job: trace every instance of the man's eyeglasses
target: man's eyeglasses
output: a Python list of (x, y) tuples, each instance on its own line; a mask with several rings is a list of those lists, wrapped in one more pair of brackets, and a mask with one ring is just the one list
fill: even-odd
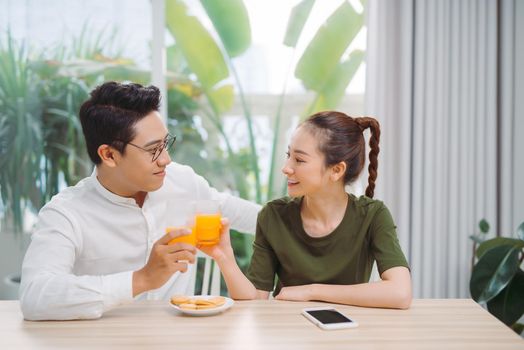
[(172, 146), (176, 140), (176, 136), (171, 135), (167, 134), (163, 141), (156, 147), (152, 149), (147, 149), (137, 145), (130, 142), (126, 143), (147, 152), (151, 154), (152, 156), (152, 162), (156, 161), (164, 150), (169, 150)]

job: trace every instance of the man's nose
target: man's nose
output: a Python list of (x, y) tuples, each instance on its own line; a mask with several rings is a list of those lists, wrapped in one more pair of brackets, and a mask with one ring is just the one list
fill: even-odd
[(161, 153), (161, 154), (157, 160), (158, 164), (163, 166), (169, 164), (171, 161), (171, 159), (167, 149), (163, 149)]

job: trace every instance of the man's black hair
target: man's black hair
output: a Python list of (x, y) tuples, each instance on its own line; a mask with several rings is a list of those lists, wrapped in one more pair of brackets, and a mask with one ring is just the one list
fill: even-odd
[(145, 87), (139, 84), (133, 83), (124, 84), (115, 82), (107, 82), (92, 90), (89, 99), (82, 104), (79, 114), (89, 156), (95, 164), (100, 164), (101, 160), (97, 152), (100, 145), (106, 144), (114, 147), (123, 154), (126, 146), (135, 136), (134, 125), (140, 120), (153, 111), (158, 111), (160, 106), (160, 90), (154, 86)]

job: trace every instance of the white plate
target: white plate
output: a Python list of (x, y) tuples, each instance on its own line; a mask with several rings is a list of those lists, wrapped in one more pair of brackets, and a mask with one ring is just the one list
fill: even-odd
[[(224, 297), (226, 302), (222, 305), (215, 308), (198, 310), (184, 309), (180, 308), (180, 307), (169, 302), (171, 306), (180, 312), (187, 315), (196, 316), (209, 316), (218, 314), (230, 308), (234, 304), (233, 300), (227, 297)], [(198, 295), (196, 296), (188, 296), (188, 298), (193, 299), (210, 299), (216, 297), (211, 295), (209, 296), (202, 296)]]

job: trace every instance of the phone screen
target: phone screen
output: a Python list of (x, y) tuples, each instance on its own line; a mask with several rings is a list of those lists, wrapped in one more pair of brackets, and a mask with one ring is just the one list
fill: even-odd
[(334, 310), (311, 310), (305, 311), (309, 314), (324, 324), (342, 323), (347, 322), (352, 323), (353, 321), (337, 311), (333, 309)]

